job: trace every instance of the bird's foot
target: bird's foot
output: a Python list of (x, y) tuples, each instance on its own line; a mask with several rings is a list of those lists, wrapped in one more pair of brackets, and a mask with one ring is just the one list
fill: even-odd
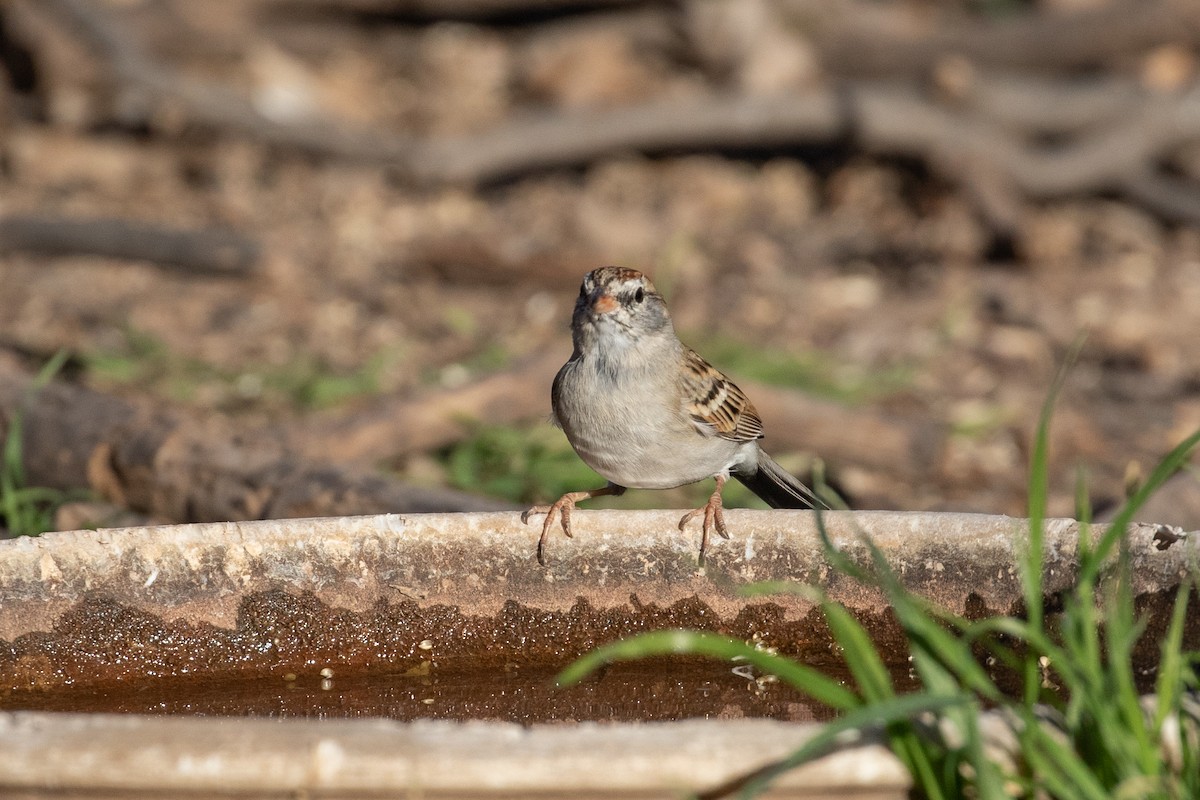
[(716, 488), (705, 505), (689, 512), (682, 517), (679, 523), (679, 528), (682, 532), (686, 525), (696, 516), (703, 513), (702, 536), (699, 557), (700, 565), (704, 563), (710, 531), (714, 528), (721, 537), (726, 539), (730, 539), (723, 517), (723, 503), (721, 493), (727, 479), (723, 476), (717, 476), (717, 483)]
[(537, 559), (540, 565), (545, 566), (544, 553), (545, 542), (556, 519), (560, 518), (562, 531), (568, 538), (572, 537), (570, 522), (571, 513), (578, 499), (583, 499), (589, 496), (588, 492), (566, 493), (553, 504), (534, 506), (522, 513), (521, 518), (522, 522), (528, 524), (530, 517), (539, 514), (546, 514), (537, 548)]
[(546, 514), (537, 548), (537, 560), (540, 565), (545, 566), (544, 553), (545, 543), (556, 518), (561, 519), (561, 527), (567, 538), (572, 538), (570, 518), (577, 502), (605, 495), (618, 495), (624, 492), (624, 488), (610, 485), (601, 489), (566, 493), (552, 504), (533, 506), (521, 514), (522, 522), (528, 524), (530, 517), (539, 514)]

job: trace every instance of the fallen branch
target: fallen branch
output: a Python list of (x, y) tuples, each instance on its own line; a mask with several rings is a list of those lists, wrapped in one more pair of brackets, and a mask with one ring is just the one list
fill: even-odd
[(209, 230), (181, 230), (122, 219), (72, 219), (55, 216), (11, 215), (0, 219), (0, 254), (15, 252), (32, 252), (47, 255), (92, 255), (151, 262), (161, 266), (179, 268), (189, 272), (231, 276), (244, 275), (254, 268), (259, 258), (259, 246), (254, 240), (233, 231)]
[(527, 15), (563, 14), (602, 7), (620, 8), (635, 5), (645, 0), (335, 0), (272, 0), (272, 5), (278, 6), (280, 11), (297, 8), (326, 9), (339, 12), (370, 13), (395, 17), (414, 17), (433, 20), (483, 20), (501, 18), (514, 18)]
[(813, 39), (823, 66), (833, 74), (844, 76), (877, 76), (889, 79), (927, 77), (946, 56), (959, 57), (979, 66), (1008, 69), (1073, 69), (1092, 66), (1163, 43), (1200, 42), (1200, 6), (1192, 0), (1126, 0), (1068, 13), (1031, 12), (999, 20), (980, 17), (932, 26), (924, 33), (912, 33), (911, 15), (907, 10), (892, 12), (851, 7)]
[[(297, 123), (270, 119), (234, 92), (187, 78), (147, 57), (138, 43), (97, 6), (78, 0), (53, 0), (52, 7), (72, 24), (110, 68), (125, 100), (120, 105), (129, 122), (154, 126), (164, 106), (194, 124), (320, 154), (380, 163), (421, 184), (484, 183), (537, 170), (582, 164), (624, 151), (659, 152), (721, 148), (760, 148), (853, 142), (868, 153), (921, 157), (949, 179), (966, 184), (991, 218), (1011, 216), (1008, 192), (1039, 200), (1085, 192), (1110, 191), (1153, 202), (1145, 183), (1178, 148), (1200, 141), (1200, 86), (1176, 93), (1155, 92), (1128, 84), (1111, 96), (1087, 84), (1041, 81), (1024, 91), (1012, 81), (1003, 90), (1004, 104), (1025, 109), (1023, 122), (1032, 133), (1077, 131), (1077, 135), (1050, 148), (1014, 129), (1016, 124), (986, 107), (987, 82), (971, 102), (950, 103), (908, 82), (868, 81), (780, 96), (714, 95), (691, 101), (668, 100), (630, 108), (582, 114), (548, 114), (512, 120), (480, 134), (446, 139), (429, 139), (350, 130), (328, 121)], [(1165, 0), (1141, 15), (1134, 42), (1163, 35), (1164, 26), (1195, 17), (1185, 4)], [(1155, 203), (1182, 221), (1200, 222), (1200, 193), (1177, 187), (1169, 202)], [(1007, 41), (1025, 29), (997, 26), (999, 41)], [(1053, 109), (1044, 102), (1051, 94), (1057, 98)], [(970, 36), (984, 37), (991, 25)]]
[(330, 412), (326, 416), (308, 420), (293, 431), (291, 437), (301, 451), (312, 458), (320, 454), (340, 462), (372, 462), (430, 451), (465, 439), (479, 420), (500, 425), (538, 418), (548, 418), (550, 411), (549, 388), (555, 374), (565, 359), (565, 353), (545, 353), (528, 360), (511, 370), (487, 376), (463, 387), (433, 391), (420, 396), (382, 398), (369, 407)]
[(1124, 180), (1175, 149), (1200, 139), (1200, 87), (1179, 95), (1164, 96), (1142, 93), (1116, 124), (1053, 149), (1031, 145), (997, 125), (937, 104), (910, 86), (867, 84), (847, 86), (839, 93), (824, 89), (781, 97), (718, 96), (699, 103), (671, 102), (593, 115), (551, 116), (508, 123), (484, 134), (424, 144), (427, 157), (410, 165), (416, 176), (427, 182), (481, 182), (534, 169), (577, 163), (624, 150), (658, 151), (706, 147), (760, 147), (832, 141), (849, 136), (869, 152), (907, 155), (959, 162), (969, 157), (990, 165), (1030, 197), (1045, 198), (1081, 192), (1121, 188)]
[[(1175, 150), (1200, 139), (1200, 86), (1179, 95), (1142, 94), (1110, 125), (1053, 148), (1036, 145), (989, 121), (938, 104), (909, 86), (862, 84), (845, 87), (838, 95), (828, 89), (784, 97), (718, 96), (696, 104), (669, 103), (588, 116), (550, 117), (509, 123), (485, 134), (425, 144), (427, 157), (409, 166), (425, 182), (482, 182), (535, 169), (578, 163), (625, 150), (657, 151), (709, 147), (758, 147), (823, 143), (851, 137), (868, 153), (921, 157), (952, 180), (966, 180), (962, 170), (984, 171), (1009, 183), (1029, 199), (1044, 199), (1095, 191), (1127, 192), (1130, 177), (1142, 179)], [(1192, 191), (1187, 201), (1174, 203), (1175, 217), (1200, 223), (1200, 191)]]
[(236, 93), (225, 88), (192, 80), (147, 56), (137, 42), (99, 8), (82, 0), (49, 0), (44, 4), (61, 15), (111, 70), (118, 90), (117, 113), (125, 124), (154, 127), (160, 118), (159, 107), (169, 107), (190, 123), (322, 155), (390, 165), (409, 178), (422, 183), (480, 183), (526, 170), (582, 163), (614, 151), (738, 146), (775, 137), (780, 144), (808, 139), (827, 140), (844, 133), (845, 116), (840, 114), (836, 95), (825, 91), (780, 102), (776, 99), (721, 97), (697, 106), (691, 103), (646, 106), (599, 114), (549, 115), (518, 120), (481, 135), (443, 141), (348, 129), (328, 121), (283, 122), (269, 118)]
[(793, 450), (813, 453), (835, 467), (846, 466), (887, 473), (909, 486), (928, 479), (939, 469), (948, 430), (945, 423), (931, 418), (909, 418), (894, 416), (869, 408), (853, 408), (788, 389), (745, 381), (738, 381), (753, 401), (764, 421), (767, 437), (763, 444), (769, 452)]
[(869, 151), (916, 155), (938, 154), (953, 158), (971, 157), (991, 165), (1030, 197), (1043, 198), (1107, 189), (1118, 189), (1127, 177), (1149, 169), (1157, 159), (1200, 137), (1200, 85), (1182, 94), (1162, 95), (1146, 93), (1111, 126), (1053, 148), (1033, 146), (998, 127), (933, 104), (913, 90), (867, 85), (852, 90), (859, 142)]
[[(401, 397), (380, 399), (371, 408), (332, 412), (327, 417), (308, 420), (290, 433), (297, 449), (309, 457), (325, 457), (340, 461), (370, 463), (434, 450), (465, 439), (481, 423), (504, 425), (549, 418), (550, 409), (549, 387), (564, 358), (564, 352), (551, 352), (528, 360), (513, 370), (491, 375), (459, 388), (434, 391), (415, 398)], [(940, 470), (947, 427), (939, 421), (889, 416), (874, 409), (851, 408), (791, 390), (742, 381), (762, 415), (767, 429), (766, 449), (774, 453), (797, 451), (818, 455), (834, 469), (852, 467), (875, 474), (887, 474), (889, 482), (908, 488), (929, 480)], [(900, 495), (913, 492), (900, 488)]]
[(1148, 171), (1144, 173), (1133, 172), (1124, 179), (1121, 185), (1124, 194), (1131, 200), (1140, 204), (1162, 217), (1176, 222), (1196, 224), (1200, 219), (1200, 194), (1194, 182)]
[(110, 114), (122, 125), (160, 130), (167, 119), (174, 128), (181, 119), (186, 124), (249, 137), (271, 144), (353, 160), (404, 160), (409, 157), (410, 141), (404, 137), (392, 137), (368, 131), (352, 131), (335, 124), (316, 120), (297, 122), (275, 119), (265, 114), (238, 93), (220, 85), (189, 78), (178, 71), (150, 57), (139, 43), (100, 6), (83, 0), (45, 0), (34, 5), (13, 6), (23, 15), (52, 15), (92, 52), (109, 74), (112, 98)]
[(825, 89), (780, 98), (729, 94), (710, 96), (698, 101), (667, 101), (603, 112), (540, 115), (516, 119), (482, 134), (426, 141), (416, 150), (422, 155), (405, 165), (412, 177), (423, 183), (480, 183), (534, 170), (585, 163), (615, 153), (779, 146), (834, 141), (851, 133), (853, 117), (837, 93)]
[(486, 510), (506, 507), (504, 503), (447, 489), (416, 487), (379, 475), (299, 458), (275, 431), (240, 431), (227, 421), (216, 419), (201, 422), (150, 409), (66, 383), (56, 382), (29, 396), (29, 375), (0, 363), (0, 421), (20, 411), (23, 416), (23, 459), (29, 484), (63, 489), (87, 487), (120, 505), (159, 519), (176, 522), (236, 520), (401, 512)]
[(947, 87), (954, 105), (980, 117), (1005, 130), (1024, 136), (1051, 136), (1078, 135), (1118, 121), (1133, 108), (1138, 106), (1150, 95), (1145, 86), (1131, 78), (1099, 76), (1073, 80), (1063, 78), (980, 70), (969, 68), (967, 74), (951, 79), (962, 81), (959, 87)]

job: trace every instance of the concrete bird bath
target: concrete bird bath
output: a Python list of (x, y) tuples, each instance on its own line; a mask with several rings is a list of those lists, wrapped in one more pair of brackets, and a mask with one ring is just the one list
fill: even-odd
[[(678, 512), (578, 512), (574, 538), (553, 537), (544, 569), (533, 558), (538, 529), (510, 513), (440, 514), (223, 523), (67, 532), (0, 542), (0, 744), (0, 791), (5, 797), (120, 796), (136, 791), (147, 797), (354, 796), (369, 793), (430, 797), (668, 796), (710, 789), (785, 755), (812, 735), (814, 711), (791, 701), (764, 706), (731, 704), (724, 681), (732, 665), (706, 664), (702, 676), (718, 701), (715, 709), (683, 713), (708, 719), (606, 722), (606, 711), (624, 701), (591, 697), (589, 710), (559, 704), (547, 676), (595, 646), (644, 630), (689, 627), (720, 631), (817, 664), (837, 661), (811, 600), (799, 595), (743, 596), (740, 587), (763, 580), (818, 584), (864, 620), (886, 656), (894, 629), (881, 596), (832, 571), (823, 556), (811, 511), (728, 511), (732, 540), (714, 540), (705, 567), (696, 564), (697, 536), (677, 532)], [(825, 517), (834, 544), (862, 564), (868, 556), (859, 536), (871, 536), (910, 588), (961, 615), (1018, 611), (1022, 601), (1016, 565), (1028, 523), (1003, 516), (837, 511)], [(784, 777), (772, 796), (808, 797), (836, 790), (847, 796), (903, 797), (909, 782), (898, 764), (880, 745), (865, 741)], [(1129, 531), (1138, 601), (1149, 607), (1171, 594), (1196, 561), (1196, 540), (1155, 525), (1136, 525)], [(419, 697), (433, 677), (535, 674), (542, 689), (529, 707), (503, 706), (438, 716), (440, 700)], [(283, 687), (306, 683), (314, 696), (335, 697), (381, 672), (407, 684), (406, 713), (370, 708), (297, 710), (271, 704)], [(1046, 522), (1046, 586), (1050, 594), (1071, 584), (1078, 527), (1070, 519)], [(670, 664), (649, 665), (624, 675), (647, 692), (622, 689), (630, 719), (673, 685)], [(218, 705), (173, 707), (173, 692), (215, 683), (252, 699), (232, 712)], [(98, 708), (87, 699), (97, 691), (154, 699), (135, 714), (49, 712)], [(481, 684), (489, 698), (506, 694), (502, 684)]]

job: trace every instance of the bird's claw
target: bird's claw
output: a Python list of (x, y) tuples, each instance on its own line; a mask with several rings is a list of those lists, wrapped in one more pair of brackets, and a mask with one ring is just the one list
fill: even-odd
[(679, 523), (679, 528), (682, 532), (686, 525), (696, 516), (703, 513), (701, 545), (699, 555), (699, 564), (704, 564), (710, 530), (714, 529), (724, 539), (730, 538), (723, 516), (723, 504), (721, 496), (724, 480), (718, 480), (718, 486), (705, 505), (689, 512), (682, 517)]
[(521, 514), (521, 521), (527, 525), (530, 517), (539, 514), (546, 514), (537, 548), (537, 559), (540, 566), (545, 566), (544, 553), (545, 542), (557, 516), (559, 518), (561, 527), (564, 533), (568, 538), (572, 538), (570, 523), (571, 513), (575, 506), (575, 498), (568, 493), (552, 504), (532, 507)]

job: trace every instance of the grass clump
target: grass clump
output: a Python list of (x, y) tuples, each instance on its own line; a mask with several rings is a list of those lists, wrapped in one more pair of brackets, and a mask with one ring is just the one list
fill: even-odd
[(604, 485), (605, 481), (574, 454), (561, 431), (545, 425), (528, 428), (479, 424), (467, 439), (449, 448), (440, 455), (450, 483), (457, 487), (522, 503), (532, 503), (555, 499), (565, 492)]
[[(581, 461), (574, 452), (562, 431), (546, 424), (509, 426), (474, 424), (471, 435), (439, 452), (438, 460), (450, 485), (465, 490), (502, 498), (517, 503), (542, 503), (554, 501), (567, 492), (603, 486), (607, 481)], [(704, 504), (714, 488), (711, 480), (667, 490), (629, 490), (619, 498), (601, 498), (587, 503), (590, 508), (637, 508), (696, 507)], [(740, 483), (730, 481), (723, 494), (726, 507), (767, 508), (766, 504)]]
[[(24, 445), (24, 416), (18, 408), (8, 421), (0, 454), (0, 517), (4, 518), (0, 534), (10, 537), (35, 536), (52, 529), (55, 511), (64, 503), (76, 498), (78, 494), (48, 487), (28, 486), (23, 463)], [(64, 349), (51, 357), (32, 381), (27, 393), (31, 395), (45, 386), (59, 371), (67, 360), (69, 354)]]
[[(972, 621), (950, 614), (907, 590), (881, 552), (864, 537), (870, 565), (854, 563), (832, 543), (820, 513), (816, 516), (825, 554), (834, 570), (884, 592), (905, 635), (909, 657), (921, 688), (901, 695), (862, 624), (818, 587), (790, 585), (749, 586), (750, 593), (801, 592), (815, 600), (841, 650), (853, 684), (849, 688), (813, 669), (722, 635), (685, 631), (652, 632), (600, 648), (567, 667), (558, 680), (569, 685), (609, 661), (672, 654), (694, 654), (743, 659), (841, 713), (791, 757), (760, 770), (727, 790), (752, 798), (781, 773), (835, 749), (848, 733), (867, 729), (879, 733), (913, 776), (915, 796), (922, 798), (993, 798), (1028, 797), (1061, 799), (1156, 798), (1171, 800), (1200, 797), (1200, 721), (1191, 693), (1197, 691), (1198, 654), (1184, 651), (1183, 633), (1196, 585), (1196, 566), (1181, 584), (1160, 647), (1152, 701), (1142, 699), (1133, 666), (1134, 649), (1146, 632), (1145, 621), (1135, 615), (1127, 531), (1137, 511), (1161, 484), (1184, 464), (1200, 439), (1200, 430), (1173, 448), (1105, 530), (1094, 531), (1084, 518), (1078, 545), (1078, 573), (1075, 585), (1061, 597), (1063, 612), (1050, 617), (1043, 613), (1043, 539), (1047, 500), (1048, 430), (1061, 376), (1042, 410), (1030, 469), (1028, 542), (1019, 564), (1027, 614)], [(987, 707), (1009, 722), (1015, 747), (1003, 766), (985, 743), (980, 714)], [(1003, 673), (1017, 676), (1018, 691), (1005, 693), (998, 682)], [(994, 658), (1001, 670), (985, 669), (979, 658), (981, 650)]]

